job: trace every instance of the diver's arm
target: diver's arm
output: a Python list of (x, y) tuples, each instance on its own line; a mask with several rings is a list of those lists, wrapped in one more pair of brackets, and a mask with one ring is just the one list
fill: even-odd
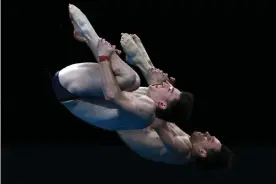
[(181, 153), (187, 153), (190, 151), (191, 147), (190, 143), (188, 139), (188, 135), (185, 132), (177, 130), (174, 126), (170, 125), (170, 123), (166, 122), (160, 122), (161, 124), (160, 126), (154, 127), (153, 127), (157, 133), (164, 144), (166, 149), (169, 151)]

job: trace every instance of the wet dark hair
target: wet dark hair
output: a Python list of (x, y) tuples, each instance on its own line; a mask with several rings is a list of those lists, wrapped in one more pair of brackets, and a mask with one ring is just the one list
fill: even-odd
[(158, 108), (155, 113), (155, 116), (160, 119), (167, 121), (174, 122), (178, 121), (182, 122), (186, 120), (190, 117), (194, 104), (194, 95), (188, 92), (181, 92), (180, 97), (180, 99), (176, 100), (174, 100), (168, 104), (167, 108), (166, 109), (162, 109)]
[(199, 156), (198, 155), (195, 159), (196, 164), (203, 169), (211, 170), (220, 169), (224, 169), (228, 170), (232, 168), (234, 154), (230, 151), (230, 149), (223, 145), (222, 146), (220, 151), (211, 150), (207, 151), (207, 157), (204, 158)]

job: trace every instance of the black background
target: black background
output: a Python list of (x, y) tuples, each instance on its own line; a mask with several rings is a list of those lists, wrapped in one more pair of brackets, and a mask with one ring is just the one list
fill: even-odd
[[(195, 0), (182, 2), (172, 1), (158, 1), (144, 2), (129, 0), (131, 1), (92, 1), (72, 2), (84, 12), (99, 35), (119, 47), (120, 32), (136, 33), (142, 40), (155, 66), (162, 69), (176, 78), (176, 86), (182, 90), (192, 92), (196, 98), (196, 106), (190, 121), (182, 124), (181, 128), (188, 133), (194, 130), (207, 130), (218, 137), (236, 153), (238, 160), (236, 168), (229, 176), (228, 182), (234, 182), (236, 178), (248, 180), (256, 177), (268, 180), (272, 173), (275, 161), (274, 128), (275, 120), (273, 116), (274, 103), (272, 55), (273, 41), (273, 29), (272, 12), (265, 1), (245, 3), (238, 1), (225, 1), (218, 3)], [(195, 182), (216, 180), (220, 182), (224, 175), (200, 173), (191, 169), (160, 165), (140, 158), (127, 149), (115, 133), (93, 127), (75, 118), (56, 101), (51, 90), (49, 74), (53, 75), (56, 71), (70, 64), (78, 62), (95, 62), (91, 53), (85, 45), (74, 40), (72, 36), (72, 29), (67, 10), (68, 2), (63, 2), (39, 2), (28, 5), (23, 2), (5, 2), (2, 9), (3, 13), (2, 40), (2, 149), (3, 171), (2, 176), (6, 182), (24, 183), (50, 181), (68, 181), (91, 182), (96, 178), (106, 179), (110, 176), (117, 176), (119, 181), (128, 180), (127, 175), (144, 181), (148, 177), (158, 181), (165, 178), (169, 181), (190, 180)]]

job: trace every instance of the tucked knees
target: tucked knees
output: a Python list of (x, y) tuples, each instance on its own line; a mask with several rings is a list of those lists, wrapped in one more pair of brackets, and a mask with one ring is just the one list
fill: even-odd
[(136, 90), (140, 87), (141, 81), (139, 75), (135, 72), (133, 72), (129, 78), (128, 78), (126, 83), (128, 83), (126, 88), (125, 91), (127, 91), (131, 92)]
[[(102, 79), (102, 75), (100, 67), (97, 63), (82, 63), (78, 64), (71, 65), (63, 69), (59, 73), (59, 79), (62, 86), (70, 92), (77, 95), (94, 96), (98, 96), (103, 93), (101, 93), (103, 85)], [(121, 90), (128, 91), (134, 91), (140, 87), (140, 78), (136, 72), (133, 70), (130, 72), (125, 73), (122, 75), (116, 75), (116, 79), (119, 86)]]

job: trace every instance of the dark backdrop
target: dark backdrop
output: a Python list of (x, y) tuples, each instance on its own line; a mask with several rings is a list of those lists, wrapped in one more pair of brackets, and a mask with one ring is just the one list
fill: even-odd
[[(266, 2), (245, 3), (238, 1), (227, 1), (216, 3), (196, 0), (183, 2), (171, 1), (159, 1), (143, 2), (131, 0), (127, 1), (102, 1), (72, 2), (85, 13), (100, 36), (119, 46), (120, 32), (136, 33), (142, 40), (154, 64), (176, 78), (176, 87), (195, 94), (196, 106), (190, 121), (182, 124), (181, 128), (188, 132), (195, 130), (206, 130), (215, 135), (236, 152), (238, 160), (235, 172), (228, 174), (228, 182), (233, 182), (238, 178), (245, 180), (257, 178), (267, 179), (271, 176), (275, 162), (274, 125), (275, 120), (272, 114), (274, 108), (273, 79), (272, 38), (273, 34), (271, 16), (272, 12)], [(212, 180), (216, 177), (219, 182), (226, 175), (200, 173), (190, 168), (181, 168), (161, 165), (143, 160), (127, 149), (115, 133), (99, 129), (89, 125), (72, 116), (56, 101), (51, 90), (49, 76), (67, 65), (77, 62), (95, 62), (91, 53), (85, 45), (74, 40), (72, 36), (72, 27), (68, 18), (67, 7), (68, 2), (46, 2), (27, 4), (23, 2), (5, 2), (3, 10), (2, 93), (2, 143), (3, 177), (7, 183), (22, 177), (20, 183), (35, 181), (39, 183), (36, 179), (58, 180), (66, 182), (81, 179), (85, 181), (93, 181), (95, 177), (106, 178), (106, 174), (126, 180), (124, 174), (138, 177), (151, 176), (157, 180), (161, 178), (175, 178), (174, 181), (185, 180)]]

